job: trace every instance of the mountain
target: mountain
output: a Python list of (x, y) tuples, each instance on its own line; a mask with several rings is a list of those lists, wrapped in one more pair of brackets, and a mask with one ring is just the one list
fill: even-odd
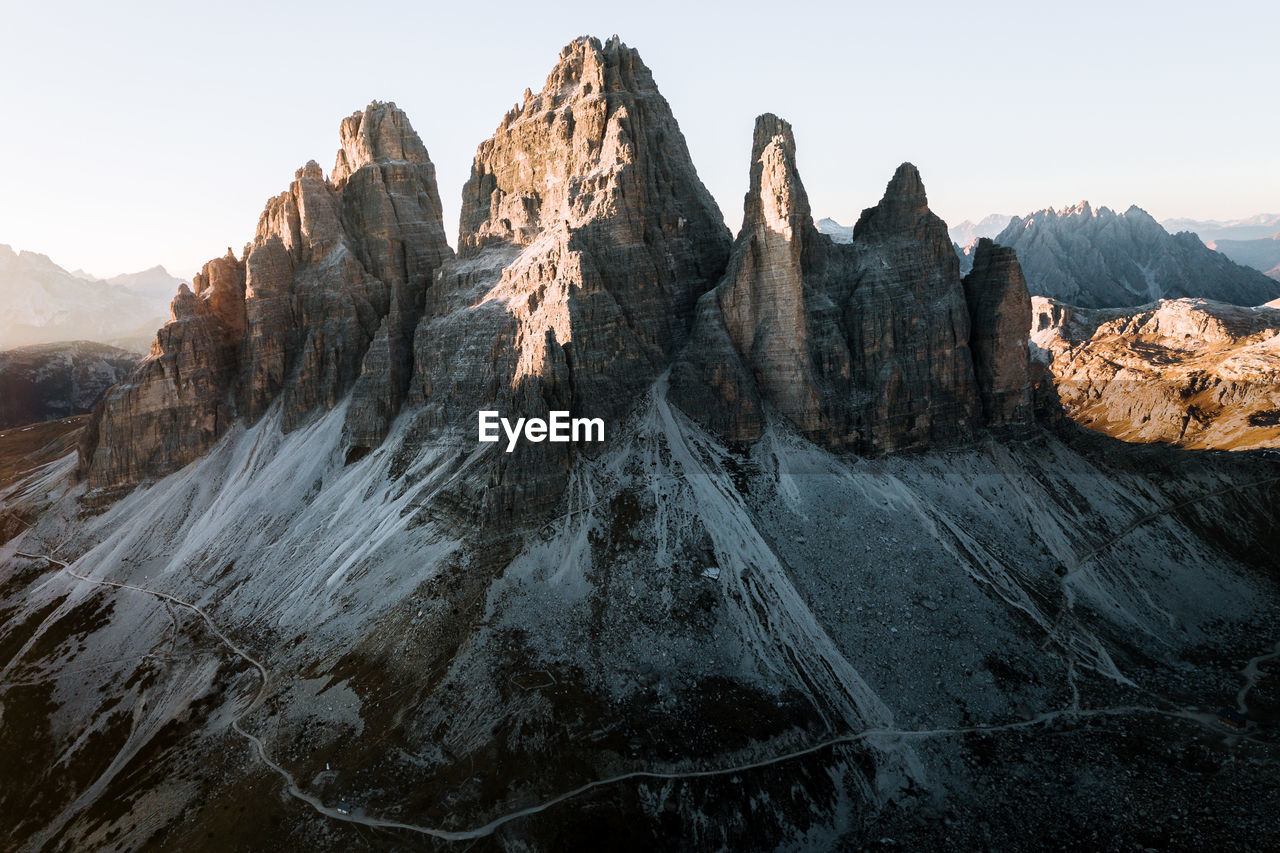
[[(699, 300), (693, 345), (672, 370), (671, 389), (675, 402), (728, 442), (755, 442), (766, 433), (769, 409), (783, 416), (807, 438), (826, 447), (867, 453), (951, 444), (968, 439), (989, 422), (1006, 420), (1003, 414), (984, 419), (984, 398), (999, 392), (976, 375), (969, 342), (996, 331), (983, 300), (988, 291), (998, 293), (1004, 284), (980, 275), (974, 279), (974, 311), (971, 315), (945, 224), (928, 209), (923, 182), (912, 164), (899, 167), (879, 204), (862, 212), (849, 244), (835, 244), (815, 228), (795, 163), (795, 142), (789, 124), (767, 114), (756, 121), (750, 190), (744, 205), (743, 224), (722, 282)], [(1024, 327), (1029, 327), (1030, 307), (1022, 284), (1023, 315), (1012, 313), (1013, 346), (1021, 346), (1021, 367), (1014, 353), (1013, 377), (981, 376), (988, 383), (1013, 382), (1024, 398), (1021, 419), (1030, 418), (1030, 395)]]
[(1280, 310), (1270, 307), (1247, 308), (1202, 300), (1167, 300), (1134, 309), (1079, 309), (1037, 296), (1032, 341), (1052, 373), (1057, 392), (1068, 415), (1086, 427), (1131, 442), (1160, 442), (1198, 449), (1230, 449), (1280, 447)]
[(1193, 233), (1169, 234), (1145, 212), (1135, 206), (1120, 214), (1105, 207), (1095, 210), (1085, 201), (1076, 206), (1058, 211), (1047, 209), (1022, 217), (1015, 217), (995, 241), (1016, 251), (1032, 293), (1084, 308), (1136, 306), (1164, 298), (1205, 298), (1242, 305), (1259, 305), (1280, 295), (1280, 287), (1258, 271), (1243, 267), (1204, 246)]
[(135, 351), (146, 351), (146, 342), (167, 313), (165, 308), (173, 293), (163, 297), (138, 292), (102, 281), (89, 281), (76, 276), (53, 263), (47, 256), (27, 251), (15, 253), (10, 246), (0, 245), (0, 319), (0, 349), (48, 342), (86, 340), (118, 345)]
[(1238, 240), (1242, 241), (1266, 238), (1280, 230), (1280, 214), (1259, 214), (1248, 218), (1227, 221), (1178, 218), (1163, 220), (1160, 224), (1171, 234), (1187, 231), (1194, 233), (1207, 244), (1223, 240)]
[[(146, 360), (99, 405), (74, 454), (48, 449), (1, 482), (0, 609), (0, 831), (19, 849), (415, 849), (461, 842), (484, 849), (716, 849), (939, 848), (1058, 849), (1101, 837), (1114, 846), (1275, 846), (1280, 830), (1260, 803), (1275, 795), (1274, 680), (1265, 665), (1279, 635), (1275, 513), (1280, 465), (1265, 453), (1207, 454), (1115, 442), (1065, 421), (1029, 355), (1030, 300), (1014, 251), (982, 240), (965, 278), (915, 167), (903, 163), (842, 246), (818, 233), (798, 171), (792, 127), (769, 113), (755, 123), (741, 231), (733, 238), (697, 173), (675, 119), (638, 53), (616, 39), (578, 38), (478, 148), (463, 193), (456, 256), (445, 243), (433, 163), (402, 110), (378, 101), (340, 122), (338, 160), (329, 176), (311, 162), (266, 207), (247, 252), (214, 259), (178, 297)], [(604, 422), (603, 441), (560, 442), (529, 426), (512, 443), (483, 441), (476, 427), (488, 410), (515, 421), (561, 413)], [(1183, 821), (1188, 802), (1214, 819)]]
[(68, 343), (33, 345), (0, 353), (0, 429), (51, 420), (89, 412), (100, 401), (107, 390), (133, 371), (140, 359), (136, 354), (117, 348), (85, 341)]
[(983, 238), (995, 238), (1006, 228), (1013, 217), (1009, 215), (999, 214), (990, 214), (976, 223), (966, 220), (948, 229), (952, 241), (961, 247), (968, 247)]
[(1220, 239), (1209, 243), (1208, 247), (1225, 255), (1235, 262), (1261, 271), (1269, 277), (1280, 280), (1280, 232), (1265, 238), (1246, 240), (1236, 240)]
[(848, 243), (852, 242), (853, 226), (843, 226), (836, 221), (830, 218), (822, 218), (816, 222), (816, 229), (821, 233), (831, 238), (833, 242), (840, 243)]
[(106, 279), (109, 284), (120, 287), (148, 298), (158, 300), (166, 304), (173, 299), (183, 280), (169, 274), (163, 266), (158, 265), (139, 272), (122, 274)]

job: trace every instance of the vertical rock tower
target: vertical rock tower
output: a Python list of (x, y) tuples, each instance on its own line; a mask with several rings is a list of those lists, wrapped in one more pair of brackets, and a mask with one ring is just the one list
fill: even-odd
[(1028, 331), (1032, 321), (1032, 302), (1014, 250), (983, 237), (975, 249), (973, 270), (964, 278), (964, 289), (971, 319), (971, 347), (984, 417), (988, 425), (998, 428), (1026, 426), (1033, 418), (1033, 399), (1029, 365)]
[(299, 169), (289, 190), (270, 200), (259, 221), (256, 236), (239, 260), (232, 253), (208, 263), (195, 279), (195, 292), (184, 288), (172, 305), (173, 319), (160, 330), (148, 358), (130, 379), (112, 390), (96, 412), (81, 447), (81, 471), (92, 487), (123, 485), (176, 470), (208, 450), (237, 416), (256, 421), (279, 399), (283, 429), (294, 429), (315, 409), (331, 407), (356, 386), (348, 429), (361, 442), (379, 441), (407, 392), (410, 336), (421, 315), (426, 290), (440, 265), (452, 255), (445, 239), (433, 164), (405, 116), (394, 104), (377, 102), (341, 123), (341, 151), (330, 181), (314, 161)]
[[(763, 435), (769, 410), (789, 421), (805, 436), (828, 447), (868, 453), (950, 444), (970, 438), (987, 422), (1004, 425), (1026, 417), (1029, 303), (1012, 254), (985, 249), (983, 270), (970, 282), (968, 301), (944, 222), (931, 212), (917, 168), (908, 163), (898, 168), (879, 204), (862, 212), (849, 245), (835, 244), (815, 228), (795, 160), (795, 143), (790, 124), (768, 113), (757, 120), (743, 224), (722, 282), (698, 304), (695, 342), (673, 368), (671, 392), (678, 405), (729, 441), (752, 441)], [(974, 326), (982, 360), (977, 373), (969, 346)]]

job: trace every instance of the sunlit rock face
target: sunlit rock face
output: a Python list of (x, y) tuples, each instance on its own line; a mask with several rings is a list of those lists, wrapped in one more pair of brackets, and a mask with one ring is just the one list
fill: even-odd
[[(557, 409), (618, 424), (686, 340), (694, 301), (721, 276), (731, 242), (718, 207), (697, 176), (676, 121), (639, 54), (616, 39), (581, 38), (566, 46), (540, 94), (529, 92), (478, 150), (462, 199), (458, 261), (445, 266), (430, 293), (426, 313), (416, 335), (412, 400), (424, 407), (418, 423), (425, 432), (460, 431), (474, 444), (476, 411), (484, 407), (535, 418)], [(546, 444), (524, 447), (496, 461), (484, 499), (490, 507), (534, 506), (558, 496), (569, 465), (569, 448)]]
[[(849, 244), (836, 244), (815, 228), (795, 161), (795, 141), (788, 123), (766, 114), (757, 120), (743, 223), (724, 280), (698, 304), (695, 341), (672, 371), (672, 393), (683, 409), (727, 440), (754, 441), (764, 433), (768, 410), (779, 414), (811, 439), (829, 447), (870, 453), (953, 443), (971, 438), (983, 424), (979, 385), (970, 351), (970, 312), (945, 224), (928, 209), (923, 183), (912, 164), (900, 166), (878, 205), (863, 212)], [(1026, 389), (1026, 331), (999, 320), (1001, 312), (984, 297), (976, 302), (984, 342), (1000, 352), (1000, 380)], [(975, 280), (978, 291), (1003, 291), (1014, 286)]]
[(341, 123), (341, 148), (331, 181), (314, 161), (299, 169), (289, 189), (267, 202), (254, 238), (238, 260), (233, 253), (209, 262), (195, 279), (195, 292), (184, 290), (173, 303), (173, 320), (159, 331), (148, 357), (130, 379), (108, 394), (82, 447), (81, 471), (92, 487), (128, 484), (175, 470), (208, 450), (237, 416), (256, 421), (279, 399), (282, 427), (289, 432), (313, 412), (333, 406), (355, 387), (347, 427), (353, 443), (377, 444), (407, 393), (412, 331), (420, 319), (426, 291), (441, 263), (452, 255), (445, 239), (433, 166), (420, 140), (396, 105), (376, 102)]
[(331, 177), (343, 200), (343, 217), (362, 265), (389, 288), (389, 306), (366, 352), (354, 389), (345, 428), (349, 445), (372, 447), (381, 442), (407, 394), (411, 370), (413, 334), (422, 315), (426, 292), (437, 271), (452, 255), (445, 237), (434, 167), (425, 148), (402, 111), (375, 104), (343, 120), (340, 131), (342, 145)]
[(1062, 406), (1070, 417), (1086, 427), (1126, 441), (1171, 443), (1186, 447), (1228, 450), (1280, 446), (1280, 309), (1269, 307), (1245, 308), (1202, 300), (1167, 300), (1133, 309), (1082, 309), (1035, 297), (1032, 342), (1038, 357), (1050, 367)]

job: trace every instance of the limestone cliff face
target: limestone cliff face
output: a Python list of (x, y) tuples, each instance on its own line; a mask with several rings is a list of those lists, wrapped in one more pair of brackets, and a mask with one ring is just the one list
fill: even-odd
[(726, 328), (737, 352), (745, 359), (762, 396), (806, 433), (819, 429), (822, 415), (820, 393), (810, 361), (810, 319), (805, 307), (804, 269), (818, 242), (806, 193), (795, 166), (795, 144), (790, 125), (769, 113), (756, 120), (751, 163), (751, 188), (745, 197), (743, 226), (734, 249), (733, 262), (715, 296)]
[(232, 253), (210, 262), (195, 280), (195, 292), (183, 291), (173, 305), (173, 320), (159, 331), (150, 355), (131, 379), (108, 394), (82, 447), (81, 470), (93, 487), (126, 484), (174, 470), (207, 450), (236, 416), (256, 421), (279, 399), (284, 430), (294, 429), (315, 409), (333, 406), (355, 386), (347, 427), (353, 443), (376, 444), (407, 393), (411, 334), (421, 315), (426, 290), (440, 264), (451, 255), (444, 234), (433, 168), (423, 145), (395, 104), (375, 103), (341, 123), (341, 146), (331, 181), (314, 161), (299, 169), (289, 189), (267, 203), (253, 241), (238, 260)]
[[(908, 163), (899, 168), (879, 205), (864, 211), (848, 244), (837, 244), (816, 230), (795, 162), (795, 145), (789, 124), (767, 114), (757, 120), (744, 222), (723, 281), (698, 306), (694, 342), (672, 370), (672, 394), (684, 410), (729, 440), (753, 441), (763, 433), (769, 409), (786, 418), (808, 437), (829, 447), (876, 453), (968, 439), (983, 424), (979, 388), (970, 353), (970, 313), (945, 224), (929, 211), (920, 174)], [(1011, 351), (1020, 344), (1026, 361), (1026, 330), (989, 329), (992, 338), (1012, 334)]]
[(238, 344), (221, 321), (210, 296), (197, 296), (184, 283), (172, 304), (170, 321), (160, 329), (147, 358), (125, 381), (111, 389), (95, 410), (80, 446), (81, 464), (92, 487), (112, 486), (169, 473), (201, 456), (218, 440), (235, 415), (227, 390), (235, 382)]
[(1031, 300), (1014, 249), (997, 245), (989, 238), (980, 238), (973, 254), (973, 270), (964, 278), (964, 289), (971, 320), (971, 349), (984, 417), (988, 425), (995, 427), (1017, 427), (1029, 425), (1033, 419), (1033, 385), (1030, 375), (1027, 331), (1031, 328)]
[(422, 316), (426, 292), (437, 270), (453, 255), (446, 241), (434, 167), (424, 146), (401, 110), (381, 108), (376, 104), (342, 121), (341, 146), (333, 172), (333, 183), (343, 196), (344, 215), (362, 265), (389, 287), (389, 307), (367, 351), (354, 390), (346, 425), (348, 445), (370, 447), (380, 443), (407, 394), (411, 371), (413, 334)]
[(980, 422), (978, 395), (968, 344), (970, 324), (956, 257), (944, 222), (929, 210), (924, 186), (917, 169), (909, 163), (899, 166), (878, 206), (865, 210), (854, 228), (855, 275), (844, 303), (843, 317), (853, 365), (857, 419), (862, 435), (860, 446), (877, 452), (952, 443), (970, 438)]
[[(529, 93), (479, 148), (463, 196), (457, 261), (446, 265), (429, 296), (425, 316), (417, 331), (411, 398), (423, 407), (419, 425), (426, 431), (457, 430), (474, 444), (476, 410), (490, 407), (515, 416), (543, 416), (551, 409), (569, 410), (576, 416), (601, 417), (616, 427), (686, 339), (693, 304), (722, 274), (731, 242), (716, 204), (699, 180), (674, 117), (638, 54), (619, 41), (581, 38), (565, 48), (540, 94)], [(526, 445), (496, 462), (485, 500), (490, 507), (532, 505), (557, 496), (568, 470), (569, 452), (565, 445)]]

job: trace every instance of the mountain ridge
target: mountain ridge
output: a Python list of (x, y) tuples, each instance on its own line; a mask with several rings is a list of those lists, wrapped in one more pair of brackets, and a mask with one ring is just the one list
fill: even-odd
[(1017, 250), (1031, 293), (1086, 308), (1140, 305), (1161, 298), (1207, 298), (1244, 305), (1259, 305), (1280, 295), (1276, 282), (1205, 247), (1198, 237), (1187, 232), (1171, 235), (1145, 211), (1135, 205), (1120, 214), (1105, 206), (1095, 209), (1086, 201), (1058, 210), (1049, 208), (1012, 220), (995, 241)]
[(106, 281), (84, 279), (55, 264), (46, 254), (24, 250), (15, 252), (9, 245), (0, 244), (0, 317), (0, 349), (81, 339), (124, 346), (135, 351), (146, 349), (145, 340), (164, 319), (166, 306), (178, 282), (173, 281), (168, 294), (140, 292)]
[[(911, 849), (1071, 847), (1090, 837), (1149, 847), (1148, 823), (1180, 827), (1172, 842), (1200, 848), (1277, 840), (1275, 822), (1248, 813), (1280, 759), (1259, 723), (1272, 714), (1267, 676), (1240, 679), (1280, 630), (1276, 565), (1280, 465), (1264, 453), (1202, 454), (1118, 443), (1062, 420), (1029, 361), (1030, 299), (1015, 251), (980, 240), (966, 277), (916, 168), (904, 162), (841, 246), (815, 230), (789, 122), (767, 112), (755, 122), (741, 230), (732, 240), (640, 55), (616, 39), (578, 38), (477, 149), (463, 202), (456, 257), (445, 243), (433, 167), (420, 138), (394, 104), (377, 102), (342, 120), (334, 172), (309, 161), (265, 208), (250, 246), (211, 260), (175, 300), (147, 360), (97, 408), (77, 454), (53, 454), (1, 484), (0, 621), (1, 750), (0, 829), (27, 848), (355, 849), (460, 842), (498, 849), (598, 848), (601, 837), (641, 849), (873, 847), (889, 837)], [(573, 448), (529, 441), (511, 454), (476, 440), (475, 413), (486, 405), (529, 416), (560, 408), (610, 418), (606, 442)], [(1259, 719), (1244, 738), (1205, 709), (1226, 703)], [(1183, 821), (1189, 801), (1224, 816), (1220, 824)]]

